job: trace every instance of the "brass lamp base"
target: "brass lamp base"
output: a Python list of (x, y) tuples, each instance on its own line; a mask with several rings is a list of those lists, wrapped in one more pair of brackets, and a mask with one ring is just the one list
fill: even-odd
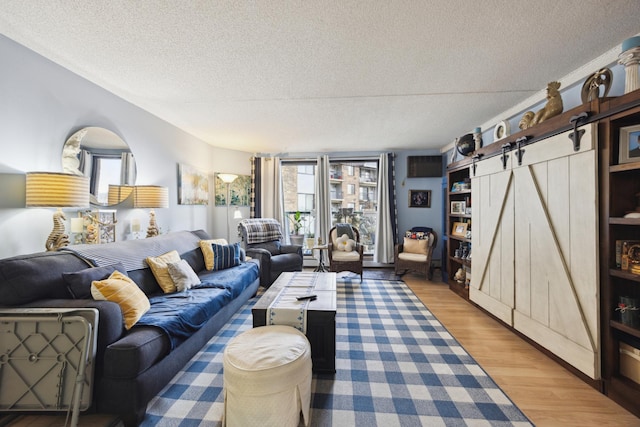
[(155, 212), (151, 209), (149, 216), (149, 225), (147, 229), (147, 233), (146, 238), (157, 236), (159, 233), (159, 229), (156, 222), (155, 217)]
[(69, 236), (65, 233), (65, 229), (64, 222), (66, 219), (66, 217), (60, 208), (53, 215), (53, 219), (54, 227), (47, 240), (45, 246), (47, 251), (55, 251), (70, 244)]

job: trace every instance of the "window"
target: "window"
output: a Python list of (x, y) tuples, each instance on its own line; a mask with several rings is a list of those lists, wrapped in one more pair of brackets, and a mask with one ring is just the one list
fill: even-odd
[[(330, 169), (331, 225), (341, 222), (349, 223), (355, 226), (360, 234), (360, 239), (365, 248), (365, 254), (372, 255), (374, 248), (377, 212), (377, 182), (378, 164), (376, 160), (350, 159), (345, 161), (331, 161)], [(303, 219), (301, 232), (307, 235), (315, 230), (314, 213), (316, 206), (315, 188), (316, 166), (315, 161), (282, 161), (282, 169), (283, 191), (285, 215), (289, 218), (298, 211), (302, 214)], [(290, 234), (291, 222), (285, 220), (285, 235)], [(310, 255), (310, 250), (305, 247), (305, 254)]]
[(120, 183), (121, 181), (120, 173), (121, 165), (121, 157), (105, 156), (94, 156), (92, 170), (93, 176), (90, 182), (99, 183), (99, 187), (92, 189), (92, 194), (96, 194), (98, 202), (106, 204), (107, 203), (109, 183)]

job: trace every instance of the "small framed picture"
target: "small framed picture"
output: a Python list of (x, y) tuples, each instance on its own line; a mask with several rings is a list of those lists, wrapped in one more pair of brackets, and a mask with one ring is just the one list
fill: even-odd
[(640, 125), (626, 127), (620, 128), (619, 153), (619, 163), (640, 162)]
[(451, 204), (451, 214), (465, 214), (466, 210), (466, 203), (463, 201), (452, 201)]
[(431, 190), (409, 190), (409, 207), (430, 208), (431, 202)]
[(453, 236), (462, 237), (466, 237), (468, 224), (464, 222), (454, 222), (451, 233)]

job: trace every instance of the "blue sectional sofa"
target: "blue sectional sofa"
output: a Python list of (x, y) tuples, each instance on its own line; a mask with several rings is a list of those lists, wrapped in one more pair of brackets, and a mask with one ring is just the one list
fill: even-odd
[[(94, 363), (93, 398), (92, 412), (118, 414), (126, 426), (138, 426), (145, 416), (147, 404), (189, 361), (247, 300), (255, 295), (259, 286), (259, 269), (258, 262), (241, 260), (239, 265), (219, 270), (207, 270), (200, 243), (211, 239), (206, 232), (200, 230), (175, 232), (147, 239), (122, 241), (100, 245), (85, 245), (71, 246), (61, 251), (29, 254), (0, 260), (0, 306), (11, 308), (96, 308), (99, 312), (97, 332), (97, 351)], [(121, 306), (114, 302), (91, 299), (91, 280), (101, 280), (95, 275), (112, 265), (125, 272), (147, 296), (151, 307), (130, 330), (124, 327)], [(167, 294), (163, 291), (150, 268), (143, 260), (148, 256), (157, 256), (168, 250), (176, 250), (197, 274), (202, 283), (189, 290)], [(160, 317), (168, 312), (170, 320), (163, 325), (155, 325), (153, 317)]]

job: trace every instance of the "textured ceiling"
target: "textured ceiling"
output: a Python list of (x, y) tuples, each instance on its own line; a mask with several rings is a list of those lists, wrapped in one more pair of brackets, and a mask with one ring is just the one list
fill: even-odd
[(212, 145), (250, 152), (266, 153), (439, 148), (544, 89), (549, 81), (559, 79), (615, 47), (640, 30), (640, 2), (636, 0), (484, 0), (480, 1), (362, 0), (166, 1), (3, 0), (0, 9), (0, 32), (16, 41)]

